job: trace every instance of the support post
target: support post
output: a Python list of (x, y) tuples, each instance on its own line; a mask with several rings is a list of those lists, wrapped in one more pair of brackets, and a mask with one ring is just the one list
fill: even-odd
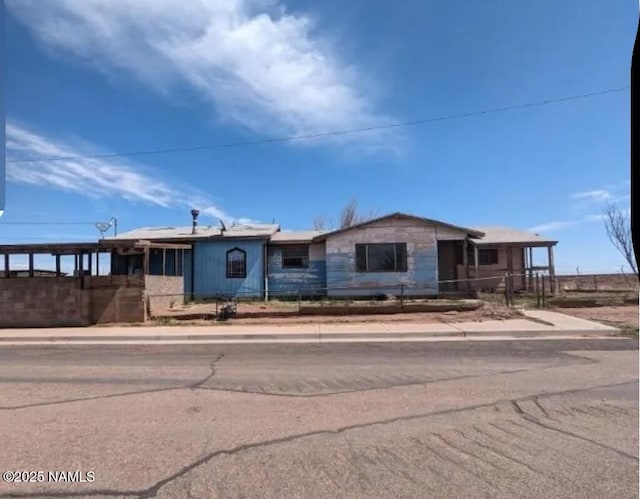
[(474, 267), (475, 273), (474, 277), (476, 278), (480, 277), (478, 276), (479, 268), (479, 262), (478, 247), (474, 245), (473, 247), (474, 249)]
[(143, 263), (143, 275), (148, 275), (149, 271), (149, 249), (147, 246), (144, 250)]
[(533, 247), (529, 247), (528, 250), (529, 250), (529, 254), (528, 263), (530, 271), (530, 275), (533, 279), (533, 272), (534, 272), (532, 268), (533, 266)]
[(178, 249), (174, 249), (174, 276), (178, 276), (179, 275), (178, 270)]
[(5, 254), (4, 257), (4, 265), (5, 267), (4, 272), (5, 278), (9, 278), (10, 276), (10, 256), (9, 254)]
[(28, 266), (29, 270), (28, 273), (29, 277), (33, 277), (34, 275), (34, 260), (33, 253), (29, 253), (28, 257), (29, 267)]
[(535, 275), (535, 287), (537, 304), (537, 308), (541, 307), (540, 286), (540, 282), (539, 275), (537, 272)]
[(165, 276), (166, 274), (166, 248), (163, 248), (162, 265), (162, 275)]
[(99, 276), (99, 260), (100, 252), (97, 252), (96, 255), (96, 275)]
[(92, 266), (93, 254), (94, 253), (90, 252), (87, 254), (88, 258), (88, 272), (91, 277), (92, 274)]
[(470, 291), (469, 271), (468, 264), (468, 245), (466, 237), (463, 241), (463, 264), (465, 271), (466, 289), (468, 294)]
[(548, 263), (549, 269), (550, 289), (550, 293), (553, 294), (555, 293), (555, 270), (554, 261), (553, 246), (549, 245), (548, 248)]
[(56, 277), (59, 277), (61, 274), (61, 256), (58, 254), (56, 254), (55, 257), (56, 273)]

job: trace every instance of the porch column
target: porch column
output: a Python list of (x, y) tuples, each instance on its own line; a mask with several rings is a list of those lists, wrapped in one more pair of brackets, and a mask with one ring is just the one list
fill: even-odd
[(92, 266), (93, 254), (94, 253), (90, 252), (88, 254), (88, 272), (90, 276), (92, 273)]
[(533, 290), (534, 286), (533, 283), (534, 275), (533, 277), (534, 271), (532, 267), (533, 267), (533, 247), (528, 248), (529, 252), (529, 256), (528, 260), (529, 272), (530, 285), (530, 289)]
[(166, 274), (166, 248), (163, 248), (162, 267), (163, 268), (162, 275), (165, 276)]
[(96, 275), (99, 275), (99, 260), (100, 252), (97, 252), (96, 255)]
[(33, 253), (29, 253), (28, 257), (29, 267), (29, 277), (33, 277), (34, 275), (34, 260)]
[(143, 275), (148, 275), (149, 271), (149, 249), (148, 247), (144, 249), (143, 266)]
[(548, 261), (550, 281), (550, 287), (551, 293), (555, 293), (555, 269), (554, 262), (553, 247), (551, 244), (548, 248)]
[(463, 264), (465, 272), (466, 285), (466, 289), (468, 293), (470, 290), (469, 272), (468, 265), (468, 245), (466, 237), (463, 241)]
[(178, 276), (179, 275), (178, 270), (178, 248), (174, 249), (174, 276)]
[(9, 254), (5, 254), (4, 257), (4, 272), (5, 278), (9, 278), (10, 276), (10, 256)]
[(61, 273), (61, 258), (60, 254), (56, 254), (55, 257), (56, 272), (56, 276), (59, 277)]
[(474, 262), (475, 278), (478, 278), (479, 266), (479, 261), (478, 248), (475, 244), (474, 247)]

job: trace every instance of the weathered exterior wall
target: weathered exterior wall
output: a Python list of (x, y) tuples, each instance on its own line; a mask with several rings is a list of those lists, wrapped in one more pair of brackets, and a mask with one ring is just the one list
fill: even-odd
[(317, 243), (309, 246), (309, 267), (300, 269), (282, 268), (282, 245), (277, 246), (273, 245), (268, 247), (268, 261), (267, 265), (268, 273), (268, 290), (270, 296), (297, 294), (299, 292), (303, 295), (325, 295), (326, 279), (325, 243)]
[[(194, 279), (194, 298), (210, 298), (220, 294), (227, 296), (242, 298), (251, 297), (261, 297), (264, 289), (264, 252), (265, 240), (223, 240), (221, 241), (199, 241), (193, 244), (195, 274)], [(236, 247), (246, 252), (246, 278), (226, 278), (226, 252)], [(186, 261), (189, 252), (185, 252), (185, 279), (190, 277), (191, 270)], [(190, 291), (190, 284), (184, 283), (187, 285)]]
[(145, 278), (145, 291), (147, 302), (147, 312), (152, 315), (168, 310), (174, 306), (180, 305), (184, 304), (184, 285), (182, 276), (171, 276), (147, 275)]
[(84, 290), (88, 319), (90, 324), (96, 324), (118, 322), (144, 322), (146, 319), (144, 297), (144, 276), (99, 276), (85, 277)]
[(63, 277), (8, 278), (0, 280), (0, 328), (17, 327), (50, 327), (83, 326), (99, 323), (114, 322), (140, 322), (145, 320), (143, 295), (144, 281), (141, 277), (131, 276), (94, 276), (85, 278)]
[[(498, 248), (498, 262), (495, 264), (478, 266), (478, 272), (475, 271), (473, 259), (469, 257), (469, 279), (482, 278), (482, 280), (470, 282), (470, 290), (491, 290), (502, 289), (504, 285), (504, 276), (509, 271), (508, 266), (508, 247)], [(511, 273), (514, 274), (513, 283), (515, 290), (524, 289), (526, 285), (526, 278), (522, 274), (524, 275), (523, 248), (512, 247), (512, 268)], [(465, 271), (463, 264), (457, 264), (457, 271), (459, 277), (464, 279)], [(466, 283), (461, 283), (458, 289), (465, 289)], [(487, 279), (485, 278), (496, 277), (493, 279)]]
[[(405, 293), (415, 295), (434, 295), (438, 293), (438, 278), (436, 226), (410, 219), (401, 218), (384, 220), (330, 236), (326, 239), (326, 268), (328, 296), (358, 296), (378, 294), (382, 293), (396, 295), (400, 293), (400, 284), (406, 285)], [(356, 272), (355, 245), (362, 243), (407, 243), (407, 272), (370, 272), (362, 273)]]

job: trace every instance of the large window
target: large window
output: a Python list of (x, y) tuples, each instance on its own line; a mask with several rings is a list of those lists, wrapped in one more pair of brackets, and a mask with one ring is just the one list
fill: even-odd
[(309, 249), (307, 245), (293, 245), (283, 247), (282, 252), (282, 268), (308, 268), (309, 264)]
[(228, 251), (226, 256), (227, 261), (226, 278), (246, 278), (246, 255), (245, 251), (238, 248), (233, 249)]
[(406, 243), (384, 243), (380, 244), (356, 244), (356, 272), (406, 272), (407, 268), (407, 258)]
[[(491, 265), (498, 264), (499, 258), (498, 260), (499, 254), (498, 249), (478, 249), (478, 265)], [(469, 265), (474, 265), (474, 251), (473, 247), (469, 246), (468, 249), (468, 261)]]

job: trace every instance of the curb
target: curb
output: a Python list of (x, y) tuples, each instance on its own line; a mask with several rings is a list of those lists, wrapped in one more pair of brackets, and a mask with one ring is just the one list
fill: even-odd
[(58, 336), (0, 337), (0, 346), (4, 343), (49, 343), (72, 342), (76, 343), (133, 342), (176, 342), (219, 341), (227, 343), (239, 342), (245, 344), (252, 341), (257, 342), (294, 342), (298, 341), (305, 342), (314, 341), (320, 343), (325, 342), (350, 340), (363, 341), (417, 340), (435, 338), (442, 340), (453, 339), (490, 337), (508, 339), (567, 336), (579, 338), (588, 337), (598, 338), (605, 337), (615, 337), (619, 330), (512, 330), (505, 333), (472, 331), (449, 332), (351, 333), (332, 333), (254, 334), (248, 333), (224, 334), (184, 335), (94, 336)]

